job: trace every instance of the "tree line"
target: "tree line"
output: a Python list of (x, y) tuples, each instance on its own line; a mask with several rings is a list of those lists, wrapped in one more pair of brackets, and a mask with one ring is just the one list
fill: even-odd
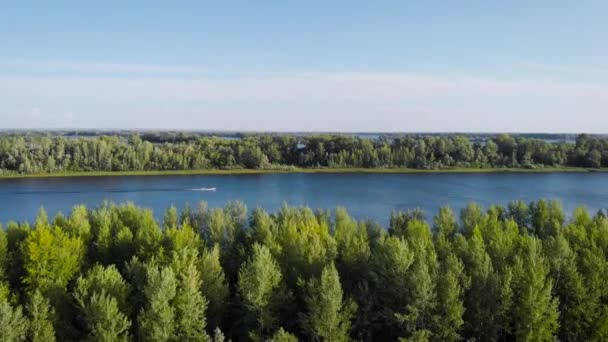
[(39, 134), (13, 134), (0, 136), (0, 174), (28, 174), (62, 172), (174, 170), (237, 169), (342, 168), (403, 168), (426, 169), (465, 168), (506, 168), (579, 167), (595, 168), (608, 167), (608, 139), (596, 136), (582, 135), (577, 136), (575, 143), (549, 142), (538, 139), (516, 137), (506, 134), (497, 135), (485, 141), (472, 141), (465, 135), (433, 136), (413, 135), (374, 139), (343, 135), (321, 135), (305, 136), (260, 134), (231, 139), (201, 136), (167, 137), (150, 134), (123, 136), (68, 137)]
[(608, 220), (603, 210), (592, 216), (583, 208), (577, 208), (567, 219), (558, 202), (542, 200), (528, 204), (518, 201), (485, 209), (473, 203), (462, 209), (458, 217), (450, 208), (442, 208), (428, 221), (420, 210), (392, 213), (388, 228), (366, 220), (356, 221), (341, 207), (332, 212), (285, 205), (273, 214), (259, 208), (249, 212), (240, 202), (232, 202), (221, 208), (208, 208), (205, 202), (178, 212), (174, 206), (167, 209), (160, 223), (154, 219), (152, 211), (129, 204), (104, 203), (93, 210), (76, 205), (68, 216), (59, 213), (51, 220), (42, 208), (33, 224), (10, 222), (0, 233), (0, 341), (88, 340), (93, 341), (242, 341), (348, 341), (447, 341), (470, 340), (493, 341), (551, 341), (598, 341), (608, 339)]

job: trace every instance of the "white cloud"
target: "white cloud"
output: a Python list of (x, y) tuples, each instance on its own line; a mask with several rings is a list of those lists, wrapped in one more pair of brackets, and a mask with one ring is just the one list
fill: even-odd
[(208, 78), (190, 79), (168, 78), (132, 78), (90, 77), (60, 78), (19, 77), (8, 77), (0, 78), (0, 88), (9, 93), (59, 97), (108, 98), (112, 97), (138, 99), (153, 98), (162, 98), (172, 100), (257, 100), (330, 99), (351, 100), (370, 99), (387, 100), (414, 97), (473, 94), (499, 96), (535, 96), (569, 98), (599, 98), (608, 94), (608, 86), (599, 84), (576, 83), (572, 82), (523, 81), (506, 81), (471, 78), (458, 78), (421, 75), (365, 73), (312, 73), (298, 75), (255, 77), (234, 77), (218, 79)]
[(26, 127), (47, 125), (51, 116), (60, 117), (62, 126), (95, 127), (184, 128), (267, 130), (296, 130), (465, 131), (607, 131), (608, 125), (605, 110), (608, 106), (608, 84), (556, 81), (483, 79), (472, 77), (416, 74), (352, 72), (344, 73), (309, 73), (250, 75), (232, 75), (220, 78), (203, 77), (195, 79), (136, 77), (0, 77), (0, 120), (16, 112), (10, 108), (23, 108), (35, 103), (46, 110), (42, 119), (29, 122), (16, 118), (15, 124)]
[(600, 74), (604, 75), (608, 75), (608, 65), (600, 66), (602, 65), (597, 66), (571, 65), (546, 64), (544, 63), (527, 63), (522, 65), (529, 69), (533, 69), (545, 72), (565, 74), (583, 75), (587, 76)]
[(0, 60), (0, 66), (6, 67), (29, 68), (34, 70), (55, 71), (75, 71), (87, 73), (153, 73), (172, 73), (195, 72), (200, 72), (204, 71), (197, 68), (186, 66), (172, 66), (162, 65), (140, 64), (97, 62), (67, 61), (43, 61), (21, 60)]

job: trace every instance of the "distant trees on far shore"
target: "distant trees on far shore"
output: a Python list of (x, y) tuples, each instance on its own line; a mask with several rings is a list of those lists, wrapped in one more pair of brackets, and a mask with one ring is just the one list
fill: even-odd
[(318, 168), (402, 168), (425, 169), (466, 168), (506, 168), (578, 167), (593, 168), (608, 167), (608, 139), (579, 134), (574, 143), (554, 142), (528, 138), (518, 138), (505, 134), (497, 135), (485, 142), (472, 141), (466, 136), (460, 135), (438, 136), (423, 136), (417, 135), (375, 139), (344, 135), (320, 135), (306, 136), (259, 134), (230, 139), (203, 136), (169, 140), (150, 134), (125, 136), (119, 135), (70, 138), (57, 135), (33, 134), (13, 134), (0, 136), (0, 174), (28, 174), (62, 172), (229, 169)]

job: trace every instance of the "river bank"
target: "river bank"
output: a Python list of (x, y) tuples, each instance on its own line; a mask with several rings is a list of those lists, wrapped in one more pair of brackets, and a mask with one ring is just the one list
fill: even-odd
[(161, 176), (166, 175), (170, 176), (183, 175), (212, 175), (257, 174), (294, 173), (546, 173), (569, 172), (608, 172), (608, 168), (553, 167), (547, 167), (543, 168), (457, 168), (435, 169), (388, 168), (300, 168), (278, 169), (216, 169), (194, 170), (157, 170), (135, 171), (87, 171), (48, 173), (26, 174), (14, 174), (0, 175), (0, 179), (29, 178), (66, 177), (97, 177), (120, 176)]

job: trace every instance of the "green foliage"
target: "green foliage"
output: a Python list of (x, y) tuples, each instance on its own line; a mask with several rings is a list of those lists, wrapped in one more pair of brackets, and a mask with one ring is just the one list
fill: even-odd
[(514, 326), (514, 335), (517, 340), (535, 340), (539, 341), (552, 339), (558, 328), (558, 300), (552, 296), (553, 281), (549, 277), (549, 268), (541, 253), (540, 241), (532, 237), (522, 237), (522, 250), (516, 257), (514, 268), (513, 295), (513, 317), (517, 317)]
[(95, 265), (87, 272), (85, 276), (81, 276), (77, 279), (74, 291), (75, 300), (82, 306), (95, 292), (99, 293), (103, 292), (112, 297), (116, 300), (119, 307), (127, 315), (130, 311), (129, 304), (130, 288), (114, 265), (110, 265), (106, 267), (99, 265)]
[(74, 207), (71, 214), (65, 223), (64, 230), (69, 234), (80, 238), (87, 243), (90, 238), (91, 230), (90, 222), (88, 218), (88, 212), (85, 206), (80, 205)]
[(372, 310), (371, 314), (372, 326), (376, 327), (378, 336), (374, 336), (375, 339), (385, 339), (394, 340), (406, 333), (397, 317), (400, 311), (409, 304), (406, 299), (403, 289), (407, 286), (407, 279), (410, 268), (414, 261), (414, 254), (403, 237), (389, 236), (383, 236), (374, 250), (372, 256), (372, 268), (370, 280), (372, 288), (370, 293)]
[(58, 227), (51, 228), (46, 224), (42, 223), (37, 219), (36, 229), (32, 231), (22, 245), (22, 252), (24, 259), (24, 268), (26, 272), (26, 276), (23, 280), (33, 292), (37, 289), (44, 291), (54, 287), (65, 289), (68, 283), (78, 272), (83, 261), (84, 249), (83, 241), (78, 237), (72, 237)]
[(464, 315), (465, 309), (463, 297), (466, 284), (466, 279), (463, 285), (464, 271), (464, 267), (461, 261), (453, 254), (448, 254), (441, 263), (437, 283), (437, 303), (434, 326), (436, 327), (435, 334), (436, 338), (443, 341), (457, 341), (461, 339), (461, 330), (464, 323)]
[(296, 336), (286, 331), (281, 327), (268, 341), (271, 342), (297, 342), (298, 340)]
[(172, 267), (177, 277), (176, 295), (172, 302), (175, 309), (176, 333), (176, 339), (180, 341), (205, 341), (209, 339), (205, 331), (206, 325), (206, 320), (205, 313), (207, 306), (207, 302), (200, 290), (201, 282), (199, 272), (197, 268), (198, 254), (196, 249), (190, 249), (186, 248), (173, 253)]
[(30, 226), (26, 223), (20, 224), (13, 222), (8, 222), (6, 229), (7, 250), (5, 260), (5, 268), (3, 278), (6, 279), (12, 288), (16, 289), (17, 292), (22, 292), (26, 289), (23, 288), (23, 280), (25, 276), (24, 263), (24, 259), (21, 246), (24, 240), (26, 240), (31, 230)]
[(275, 243), (269, 247), (285, 272), (285, 281), (291, 286), (295, 286), (299, 279), (306, 279), (320, 274), (324, 266), (336, 257), (336, 243), (330, 232), (327, 222), (323, 220), (319, 220), (309, 208), (291, 208), (284, 205), (276, 215), (276, 235), (274, 239)]
[(464, 168), (493, 168), (516, 167), (533, 169), (547, 167), (584, 167), (595, 168), (608, 166), (608, 141), (605, 137), (580, 135), (574, 144), (522, 137), (515, 137), (505, 134), (474, 137), (462, 135), (414, 135), (394, 134), (375, 139), (344, 135), (311, 135), (301, 136), (274, 134), (261, 134), (238, 136), (234, 139), (224, 139), (196, 133), (146, 133), (139, 135), (124, 135), (116, 132), (110, 135), (69, 138), (53, 133), (13, 133), (0, 136), (0, 174), (26, 174), (66, 172), (125, 171), (225, 169), (287, 169), (291, 167), (358, 168), (406, 168), (429, 169)]
[(83, 319), (88, 340), (102, 341), (119, 340), (128, 340), (128, 329), (132, 324), (128, 318), (130, 307), (128, 301), (130, 291), (129, 287), (115, 267), (111, 265), (106, 268), (97, 265), (88, 271), (86, 275), (78, 278), (76, 284), (74, 291), (74, 298)]
[(201, 290), (203, 294), (208, 302), (208, 307), (207, 314), (208, 326), (213, 329), (219, 326), (226, 311), (229, 299), (229, 287), (223, 270), (220, 263), (219, 245), (215, 245), (211, 250), (204, 250), (200, 258), (199, 265), (199, 272), (201, 279)]
[(177, 329), (175, 316), (176, 314), (175, 309), (171, 303), (176, 295), (177, 281), (173, 270), (169, 267), (163, 267), (150, 263), (145, 267), (146, 277), (146, 283), (144, 288), (145, 304), (144, 308), (140, 313), (138, 317), (139, 326), (138, 333), (140, 339), (151, 341), (168, 341), (174, 337)]
[(437, 259), (430, 230), (427, 224), (421, 221), (415, 220), (409, 222), (408, 226), (405, 232), (405, 237), (408, 244), (413, 253), (413, 261), (409, 268), (405, 278), (405, 287), (402, 291), (402, 295), (407, 303), (404, 308), (400, 308), (396, 316), (404, 328), (406, 337), (411, 336), (417, 336), (422, 331), (426, 331), (430, 329), (433, 323), (433, 311), (435, 310), (436, 300)]
[(28, 339), (33, 342), (52, 342), (56, 340), (55, 335), (55, 330), (52, 323), (52, 318), (54, 314), (54, 311), (49, 302), (39, 291), (35, 291), (31, 296), (26, 308), (30, 319)]
[(305, 302), (307, 309), (307, 313), (303, 316), (302, 323), (305, 331), (314, 339), (320, 339), (328, 341), (349, 341), (350, 321), (356, 309), (356, 304), (348, 300), (344, 300), (343, 293), (338, 272), (333, 264), (330, 264), (323, 269), (320, 279), (312, 278), (307, 285), (307, 294), (305, 298)]
[(7, 235), (2, 226), (0, 224), (0, 281), (1, 281), (5, 280), (6, 276), (6, 267), (8, 263), (8, 242)]
[(281, 318), (277, 309), (286, 305), (289, 299), (289, 295), (284, 286), (283, 279), (280, 268), (272, 256), (268, 248), (262, 245), (254, 244), (252, 248), (252, 256), (244, 263), (239, 272), (238, 285), (238, 289), (244, 305), (247, 315), (248, 323), (253, 327), (257, 327), (249, 332), (257, 338), (262, 338), (279, 327)]
[(23, 315), (22, 310), (20, 306), (16, 307), (11, 306), (7, 299), (0, 300), (0, 341), (5, 341), (9, 342), (16, 341), (25, 341), (27, 336), (28, 328), (28, 321)]
[(163, 226), (165, 229), (177, 227), (178, 223), (178, 215), (176, 207), (172, 205), (166, 210), (164, 215), (163, 218)]
[(481, 206), (475, 203), (469, 203), (466, 207), (462, 209), (460, 217), (461, 221), (461, 225), (462, 231), (465, 236), (471, 236), (472, 232), (477, 226), (481, 225), (485, 218), (485, 214)]
[(447, 207), (440, 207), (438, 214), (434, 218), (434, 228), (437, 233), (446, 237), (452, 238), (456, 232), (458, 226), (455, 215), (451, 209)]
[(88, 299), (86, 303), (81, 304), (87, 327), (87, 340), (94, 341), (126, 341), (129, 339), (128, 334), (128, 330), (131, 325), (130, 320), (120, 311), (117, 300), (114, 297), (103, 292), (94, 292)]
[(348, 214), (344, 208), (337, 208), (335, 212), (335, 228), (333, 236), (337, 245), (338, 257), (338, 264), (341, 269), (342, 273), (350, 275), (351, 279), (363, 275), (360, 273), (364, 272), (371, 255), (371, 251), (367, 232), (364, 226), (359, 226), (356, 220), (352, 219)]
[[(341, 207), (331, 212), (284, 206), (272, 215), (258, 208), (248, 218), (245, 206), (234, 202), (223, 208), (210, 209), (204, 204), (180, 213), (169, 208), (162, 230), (151, 211), (130, 204), (120, 205), (105, 203), (92, 210), (76, 205), (69, 216), (56, 215), (51, 223), (41, 209), (32, 230), (28, 224), (9, 222), (0, 235), (0, 341), (109, 340), (197, 341), (254, 340), (288, 341), (303, 340), (457, 341), (466, 340), (500, 341), (527, 340), (599, 341), (608, 339), (608, 219), (602, 211), (592, 217), (585, 208), (576, 208), (568, 219), (556, 201), (540, 201), (531, 203), (513, 202), (506, 207), (469, 205), (461, 213), (460, 221), (448, 208), (439, 209), (430, 228), (421, 211), (393, 212), (388, 230), (370, 221), (356, 221)], [(496, 148), (508, 150), (510, 142), (505, 138)], [(463, 158), (469, 158), (467, 148), (459, 141)]]
[(199, 250), (202, 246), (202, 242), (200, 237), (193, 229), (190, 225), (186, 223), (179, 227), (174, 226), (170, 228), (164, 230), (165, 239), (165, 247), (168, 254), (175, 251), (180, 251), (184, 249), (190, 249)]

